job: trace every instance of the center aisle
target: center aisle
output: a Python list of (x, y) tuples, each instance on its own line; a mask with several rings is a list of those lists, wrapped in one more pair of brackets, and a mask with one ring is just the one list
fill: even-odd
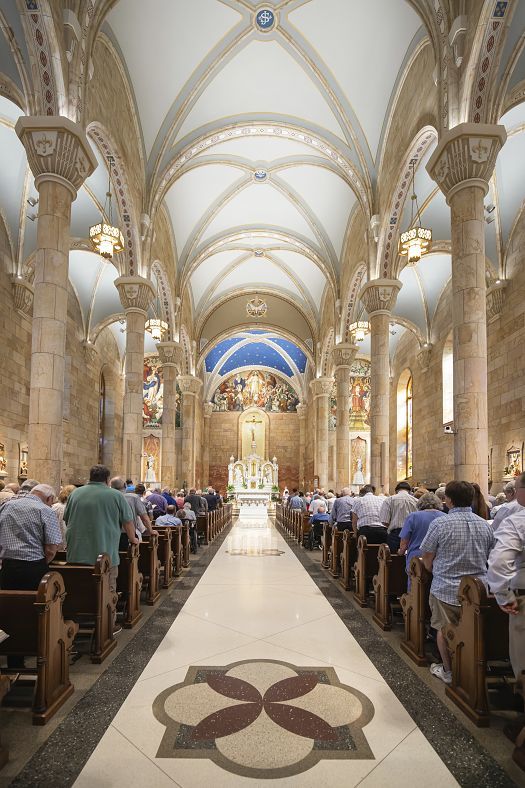
[(263, 784), (270, 777), (272, 786), (390, 786), (406, 786), (408, 768), (424, 780), (425, 788), (454, 786), (456, 781), (278, 532), (266, 523), (246, 522), (236, 524), (192, 593), (75, 783), (80, 788), (87, 786), (142, 786), (194, 788)]

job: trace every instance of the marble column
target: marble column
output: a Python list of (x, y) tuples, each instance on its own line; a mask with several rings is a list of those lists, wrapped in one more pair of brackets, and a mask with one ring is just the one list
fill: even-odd
[(499, 151), (506, 140), (505, 126), (463, 123), (444, 133), (427, 166), (427, 170), (443, 192), (451, 211), (452, 293), (454, 384), (454, 462), (456, 478), (478, 483), (485, 494), (488, 487), (488, 422), (487, 385), (486, 282), (484, 200)]
[(306, 442), (306, 416), (307, 408), (305, 404), (301, 403), (297, 405), (297, 413), (299, 421), (299, 465), (298, 474), (299, 488), (305, 491), (305, 464)]
[(402, 285), (398, 280), (376, 279), (366, 284), (359, 295), (368, 312), (371, 338), (371, 381), (370, 414), (371, 438), (371, 482), (378, 492), (390, 492), (389, 465), (389, 415), (390, 381), (389, 342), (389, 329), (392, 311), (395, 305), (398, 293)]
[(177, 377), (182, 358), (182, 348), (178, 342), (169, 341), (156, 343), (163, 370), (163, 401), (162, 424), (162, 456), (161, 460), (162, 466), (161, 472), (162, 484), (172, 489), (176, 487), (177, 479), (176, 427), (176, 399)]
[(327, 489), (328, 485), (328, 475), (329, 471), (328, 462), (328, 425), (329, 399), (333, 384), (332, 378), (326, 377), (321, 377), (314, 380), (310, 383), (314, 400), (314, 406), (316, 413), (316, 452), (314, 458), (314, 475), (319, 477), (319, 487)]
[(351, 366), (359, 349), (356, 345), (343, 343), (335, 346), (333, 350), (334, 372), (336, 383), (336, 398), (337, 404), (336, 423), (336, 483), (337, 491), (340, 491), (351, 483), (350, 474), (350, 447), (349, 424), (350, 398), (350, 382)]
[(203, 382), (198, 378), (192, 375), (180, 375), (177, 380), (182, 394), (182, 461), (181, 476), (183, 481), (186, 481), (188, 488), (193, 487), (196, 481), (195, 476), (196, 453), (195, 452), (195, 434), (196, 398), (200, 391)]
[(143, 389), (144, 341), (145, 323), (147, 319), (147, 311), (155, 296), (155, 291), (150, 281), (140, 276), (116, 278), (115, 282), (126, 317), (125, 387), (123, 409), (122, 461), (126, 477), (136, 482), (142, 478)]
[(14, 128), (24, 146), (39, 196), (34, 287), (28, 441), (30, 476), (50, 485), (58, 492), (61, 484), (63, 452), (63, 407), (68, 296), (68, 273), (70, 242), (71, 205), (84, 181), (97, 168), (97, 162), (81, 127), (64, 117), (21, 117)]
[(203, 483), (206, 487), (211, 484), (210, 473), (210, 434), (211, 418), (213, 410), (213, 405), (210, 401), (203, 404), (203, 420), (204, 424), (203, 439), (202, 465)]

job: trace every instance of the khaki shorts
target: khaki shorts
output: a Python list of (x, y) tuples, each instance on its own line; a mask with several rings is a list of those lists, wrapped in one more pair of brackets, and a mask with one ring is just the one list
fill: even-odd
[(449, 624), (457, 624), (460, 617), (461, 606), (455, 606), (440, 600), (431, 593), (430, 592), (429, 601), (431, 612), (431, 627), (439, 631)]

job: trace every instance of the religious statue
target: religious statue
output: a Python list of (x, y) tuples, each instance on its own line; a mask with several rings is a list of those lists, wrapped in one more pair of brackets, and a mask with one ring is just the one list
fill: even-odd
[(356, 469), (353, 477), (352, 484), (357, 485), (364, 485), (365, 481), (363, 473), (363, 462), (361, 457), (358, 457), (356, 463)]
[(147, 456), (146, 463), (146, 475), (145, 479), (146, 483), (156, 483), (155, 464), (155, 458), (151, 455), (144, 455)]
[(252, 448), (255, 449), (256, 447), (256, 441), (255, 424), (262, 424), (262, 420), (256, 420), (254, 413), (251, 420), (252, 421), (245, 422), (250, 425), (251, 443)]
[(266, 466), (264, 470), (264, 480), (267, 485), (271, 484), (272, 482), (272, 469), (268, 466)]
[(5, 452), (5, 448), (4, 444), (0, 444), (0, 473), (5, 473), (7, 469), (7, 461), (4, 455)]
[(241, 466), (236, 466), (235, 470), (234, 471), (234, 484), (238, 487), (242, 485), (244, 480), (243, 477), (242, 471), (240, 467)]

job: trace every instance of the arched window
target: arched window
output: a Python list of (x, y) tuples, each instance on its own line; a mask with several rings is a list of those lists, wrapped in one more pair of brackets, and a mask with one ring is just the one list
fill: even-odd
[(99, 382), (99, 397), (98, 420), (98, 461), (101, 465), (104, 461), (105, 436), (106, 414), (106, 386), (104, 374), (105, 373), (101, 372)]
[(413, 439), (412, 435), (413, 419), (413, 380), (410, 370), (406, 369), (402, 373), (399, 379), (397, 391), (397, 481), (406, 479), (412, 477), (413, 455)]
[(443, 349), (442, 362), (442, 381), (443, 403), (443, 425), (452, 422), (454, 417), (453, 408), (453, 396), (454, 392), (453, 388), (453, 336), (451, 332), (447, 338)]

